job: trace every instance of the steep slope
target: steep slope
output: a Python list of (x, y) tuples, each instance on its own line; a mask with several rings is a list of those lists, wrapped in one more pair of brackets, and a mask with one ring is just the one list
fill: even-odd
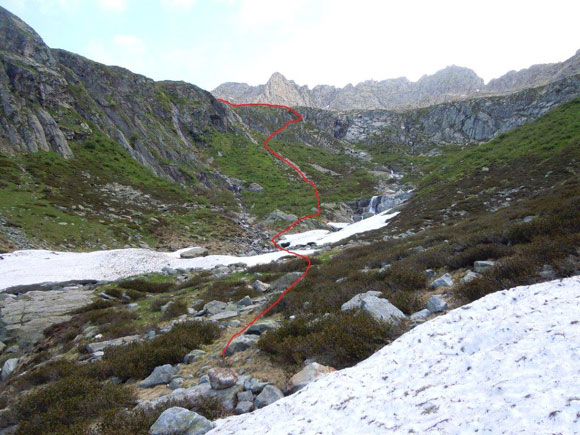
[(342, 88), (326, 85), (317, 85), (311, 90), (305, 86), (300, 86), (278, 73), (274, 73), (266, 85), (251, 86), (244, 83), (224, 83), (212, 91), (215, 96), (241, 103), (261, 101), (279, 104), (301, 105), (314, 108), (346, 111), (351, 110), (369, 110), (373, 109), (402, 110), (426, 106), (476, 97), (482, 95), (493, 95), (506, 94), (529, 88), (539, 87), (580, 73), (580, 50), (572, 57), (561, 63), (536, 65), (520, 71), (511, 71), (485, 85), (483, 80), (473, 71), (465, 67), (450, 66), (430, 75), (425, 75), (416, 82), (412, 82), (405, 78), (399, 78), (380, 81), (365, 81), (355, 85), (349, 84)]

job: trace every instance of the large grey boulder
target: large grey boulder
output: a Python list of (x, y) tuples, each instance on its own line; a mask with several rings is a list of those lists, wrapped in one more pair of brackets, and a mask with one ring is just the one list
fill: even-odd
[(440, 312), (445, 310), (448, 306), (447, 302), (440, 297), (441, 296), (434, 295), (432, 296), (431, 296), (427, 303), (427, 308), (431, 313), (435, 313)]
[(309, 364), (300, 371), (290, 378), (287, 385), (287, 393), (292, 394), (306, 386), (309, 383), (320, 377), (337, 370), (332, 367), (326, 366), (314, 362)]
[(256, 408), (261, 408), (271, 404), (284, 397), (282, 391), (276, 387), (272, 385), (266, 385), (263, 389), (261, 393), (258, 395), (254, 401)]
[(234, 410), (234, 413), (238, 415), (243, 414), (250, 412), (254, 409), (254, 403), (250, 401), (244, 401), (239, 401), (236, 406)]
[(255, 345), (259, 338), (258, 336), (254, 335), (242, 335), (237, 337), (231, 342), (226, 351), (226, 356), (230, 356), (238, 352), (243, 351)]
[(86, 346), (87, 351), (91, 353), (96, 353), (94, 352), (102, 351), (106, 348), (116, 346), (123, 345), (137, 341), (140, 339), (140, 335), (134, 335), (130, 336), (121, 337), (116, 339), (105, 341), (100, 342), (90, 343)]
[(210, 315), (213, 315), (221, 312), (225, 310), (227, 306), (227, 304), (226, 303), (221, 301), (214, 300), (205, 304), (202, 310), (206, 313)]
[(185, 355), (184, 359), (184, 363), (186, 364), (190, 364), (196, 361), (204, 355), (207, 353), (204, 350), (196, 349)]
[(414, 320), (423, 319), (427, 317), (431, 314), (431, 311), (428, 309), (423, 309), (423, 310), (413, 313), (410, 317), (411, 320)]
[(271, 290), (275, 292), (282, 292), (298, 279), (304, 272), (291, 272), (276, 280), (271, 286)]
[(15, 371), (17, 367), (19, 362), (19, 358), (11, 358), (7, 360), (6, 360), (2, 368), (1, 379), (5, 380)]
[(495, 265), (495, 261), (478, 261), (474, 262), (474, 268), (476, 272), (481, 273), (482, 273)]
[(217, 321), (229, 319), (238, 316), (238, 311), (223, 311), (212, 315), (207, 318), (211, 321)]
[(169, 383), (173, 375), (177, 374), (178, 368), (173, 366), (169, 364), (164, 364), (166, 365), (156, 367), (150, 375), (146, 379), (139, 383), (139, 387), (146, 388), (161, 384), (165, 384)]
[(406, 318), (405, 314), (393, 305), (386, 299), (377, 297), (381, 292), (370, 291), (370, 292), (355, 295), (353, 298), (341, 306), (342, 312), (353, 310), (360, 309), (368, 313), (377, 320), (396, 324), (401, 320)]
[(277, 328), (280, 326), (278, 322), (270, 320), (268, 320), (263, 322), (252, 324), (245, 332), (245, 334), (256, 335), (260, 335), (264, 333), (264, 332), (268, 330)]
[(207, 256), (209, 252), (207, 248), (201, 247), (194, 247), (180, 253), (180, 257), (186, 259), (196, 258), (198, 257)]
[(208, 371), (209, 380), (211, 387), (215, 390), (220, 390), (228, 388), (236, 384), (238, 380), (238, 376), (236, 372), (232, 369), (228, 368), (213, 368)]
[(204, 435), (216, 425), (209, 420), (193, 411), (180, 407), (173, 407), (164, 411), (150, 428), (149, 433), (151, 435)]
[(436, 289), (442, 287), (448, 287), (453, 286), (454, 283), (452, 278), (450, 274), (447, 273), (432, 282), (430, 287), (434, 289)]
[(257, 280), (252, 284), (252, 288), (257, 291), (261, 293), (263, 293), (267, 292), (270, 288), (271, 287), (270, 284), (265, 283), (259, 280)]
[(460, 281), (462, 285), (470, 282), (476, 279), (481, 277), (481, 274), (473, 271), (469, 270)]

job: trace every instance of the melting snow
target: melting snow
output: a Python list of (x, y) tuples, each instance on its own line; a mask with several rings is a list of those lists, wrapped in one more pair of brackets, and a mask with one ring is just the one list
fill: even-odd
[(326, 375), (297, 393), (254, 412), (217, 421), (217, 426), (210, 434), (333, 434), (435, 433), (456, 434), (488, 433), (521, 434), (580, 434), (580, 276), (567, 279), (511, 289), (493, 294), (420, 325), (356, 366)]

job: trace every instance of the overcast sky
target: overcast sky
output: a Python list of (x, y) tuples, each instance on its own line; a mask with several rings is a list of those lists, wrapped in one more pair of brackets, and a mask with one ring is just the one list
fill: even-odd
[(487, 81), (510, 70), (524, 68), (533, 64), (563, 61), (580, 49), (580, 0), (521, 1), (517, 0), (453, 1), (375, 0), (17, 0), (0, 0), (0, 4), (19, 16), (36, 30), (50, 47), (66, 49), (100, 62), (122, 66), (155, 79), (183, 80), (210, 90), (222, 82), (233, 81), (255, 84), (264, 83), (275, 70), (301, 85), (329, 84), (339, 86), (371, 79), (380, 80), (404, 76), (414, 80), (452, 64), (470, 67)]

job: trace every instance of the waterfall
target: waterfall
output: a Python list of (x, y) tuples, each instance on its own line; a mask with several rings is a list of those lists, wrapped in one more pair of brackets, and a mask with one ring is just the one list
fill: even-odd
[(369, 212), (375, 214), (376, 214), (376, 212), (377, 206), (379, 202), (380, 196), (373, 196), (370, 202), (369, 207)]

